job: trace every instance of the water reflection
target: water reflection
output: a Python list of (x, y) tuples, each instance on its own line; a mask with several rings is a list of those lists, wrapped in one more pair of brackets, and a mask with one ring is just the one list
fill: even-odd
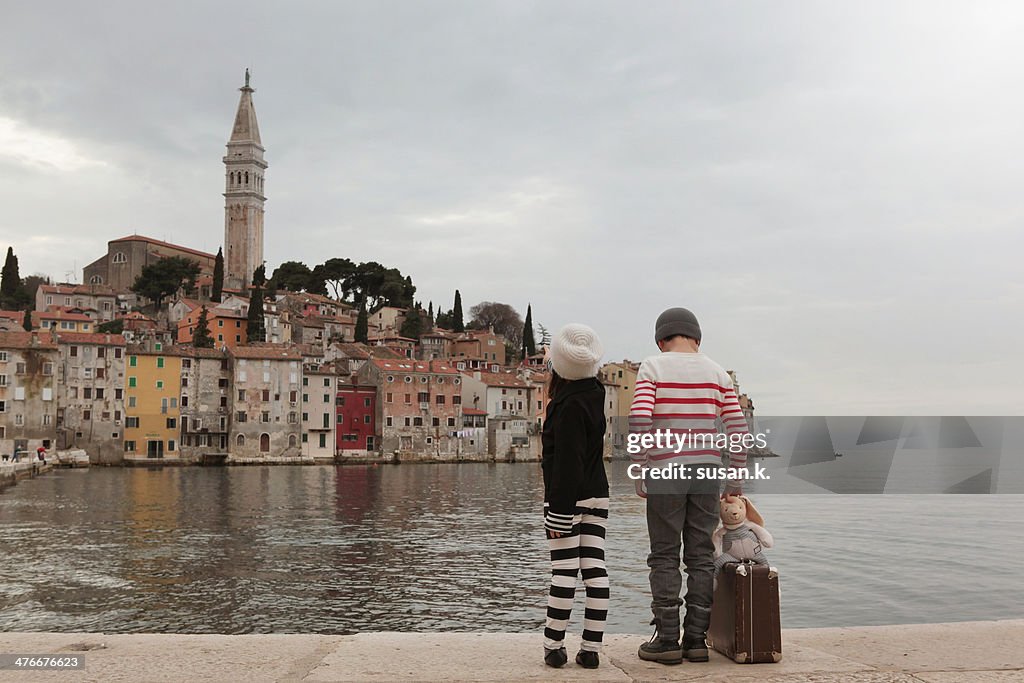
[[(0, 537), (4, 549), (0, 579), (0, 630), (232, 633), (269, 632), (346, 633), (369, 630), (533, 630), (542, 624), (546, 586), (546, 552), (540, 520), (541, 478), (537, 465), (463, 465), (276, 467), (65, 470), (22, 483), (0, 495)], [(779, 544), (770, 557), (783, 569), (784, 619), (787, 627), (1021, 617), (1024, 585), (1009, 569), (1024, 559), (1024, 541), (1011, 525), (1024, 507), (1024, 496), (868, 497), (762, 496), (757, 502)], [(611, 468), (614, 501), (607, 548), (613, 592), (609, 631), (646, 632), (648, 618), (646, 546), (643, 506), (617, 468)], [(1008, 561), (979, 573), (978, 547), (1000, 547)], [(935, 534), (941, 534), (944, 562), (914, 573), (935, 554)], [(1012, 506), (1018, 515), (994, 515)]]

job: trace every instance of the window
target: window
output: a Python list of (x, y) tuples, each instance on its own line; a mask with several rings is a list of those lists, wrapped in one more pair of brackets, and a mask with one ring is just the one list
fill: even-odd
[(164, 368), (164, 358), (162, 357), (158, 357), (157, 360), (157, 368)]
[(91, 400), (93, 396), (93, 389), (90, 387), (84, 387), (83, 390), (83, 399)]
[(441, 394), (440, 394), (436, 396), (436, 404), (439, 405), (443, 405), (446, 403), (446, 399), (445, 395)]
[(166, 419), (166, 429), (172, 429), (176, 428), (177, 424), (176, 418), (171, 417)]
[(409, 417), (405, 417), (404, 420), (404, 426), (409, 427), (407, 426), (411, 426), (411, 418)]
[(440, 419), (437, 417), (433, 417), (432, 420), (432, 427), (436, 427), (440, 426)]
[(136, 397), (131, 395), (128, 399), (128, 407), (132, 408), (136, 407)]
[(245, 444), (245, 439), (244, 435), (240, 434), (238, 434), (236, 438), (236, 445), (239, 446), (244, 446)]
[(135, 441), (131, 440), (125, 440), (124, 443), (124, 450), (126, 453), (130, 453), (134, 452), (136, 448)]
[(14, 400), (25, 400), (25, 387), (15, 387), (15, 393)]
[(181, 386), (183, 387), (187, 387), (188, 385), (188, 377), (186, 376), (182, 376), (181, 379)]
[(47, 413), (42, 416), (42, 424), (43, 426), (47, 426), (51, 425), (52, 418), (51, 414)]
[(123, 389), (119, 388), (115, 388), (114, 395), (114, 399), (117, 401), (123, 400)]
[(21, 375), (26, 373), (26, 366), (25, 362), (17, 362), (16, 365), (16, 374)]
[(114, 264), (122, 264), (127, 263), (128, 260), (126, 256), (123, 252), (116, 252), (111, 259)]
[(325, 448), (326, 446), (326, 436), (328, 436), (324, 433), (319, 434), (319, 447), (321, 448)]
[(101, 367), (99, 367), (95, 369), (95, 374), (97, 379), (104, 379), (105, 377), (105, 368)]
[(247, 422), (247, 413), (244, 411), (237, 411), (236, 416), (236, 421), (240, 423)]
[[(132, 355), (130, 356), (129, 357), (129, 367), (136, 367), (137, 365), (137, 357), (138, 356)], [(73, 350), (76, 347), (72, 347)], [(74, 353), (71, 355), (75, 355)]]
[(302, 414), (302, 420), (303, 422), (307, 422), (308, 420), (308, 413), (304, 412)]
[(325, 377), (323, 381), (323, 386), (325, 387), (329, 387), (330, 385), (330, 379), (329, 377)]
[(161, 390), (164, 386), (164, 382), (161, 380), (157, 380), (156, 383), (156, 388)]
[(24, 416), (21, 414), (17, 414), (15, 417), (15, 425), (18, 426), (23, 426), (24, 424)]
[(0, 413), (5, 412), (6, 412), (6, 401), (4, 401), (0, 400)]
[(451, 417), (447, 418), (447, 426), (451, 427), (455, 427), (456, 421), (454, 417)]
[(386, 398), (386, 403), (392, 403), (393, 401), (393, 393), (387, 391), (385, 399)]
[(265, 423), (269, 423), (270, 421), (270, 415), (269, 411), (262, 411), (261, 416), (261, 422)]
[(370, 407), (371, 403), (371, 399), (369, 397), (365, 397), (364, 400), (364, 407)]
[(96, 388), (95, 391), (95, 396), (97, 400), (101, 400), (104, 399), (105, 393), (105, 392), (104, 388)]
[(52, 362), (45, 362), (42, 367), (43, 372), (41, 373), (45, 376), (53, 375), (54, 365)]
[(168, 440), (167, 445), (168, 443), (168, 452), (174, 452), (175, 448), (175, 441), (173, 440)]
[(429, 392), (418, 392), (418, 403), (425, 403), (429, 402)]
[(262, 433), (260, 437), (260, 451), (265, 453), (270, 451), (270, 435), (266, 433)]
[(393, 419), (391, 416), (387, 416), (385, 420), (385, 422), (386, 426), (391, 427), (393, 426)]
[(191, 359), (185, 358), (184, 357), (181, 361), (181, 367), (184, 369), (190, 369), (191, 367)]
[(405, 403), (407, 404), (411, 404), (412, 402), (411, 398), (411, 394), (407, 393), (405, 395)]
[(270, 394), (269, 389), (263, 389), (261, 393), (261, 400), (264, 402), (269, 402), (270, 398)]
[(237, 398), (240, 402), (245, 400), (245, 391), (244, 389), (240, 389), (237, 393)]
[(328, 413), (324, 413), (322, 417), (323, 425), (324, 428), (330, 428), (330, 414)]
[(461, 396), (459, 395), (455, 395), (452, 397), (452, 401), (453, 405), (461, 405)]
[(423, 418), (418, 416), (413, 419), (413, 426), (423, 426)]
[(0, 362), (7, 362), (8, 360), (8, 352), (6, 351), (0, 351)]
[(7, 386), (8, 384), (8, 376), (6, 375), (0, 375), (0, 387)]
[(132, 417), (130, 416), (125, 418), (125, 428), (139, 428), (139, 417)]
[(119, 359), (122, 358), (123, 352), (121, 348), (115, 348), (114, 351), (114, 355), (115, 359)]
[(370, 422), (370, 415), (364, 415), (363, 417), (363, 421), (365, 424), (369, 424)]

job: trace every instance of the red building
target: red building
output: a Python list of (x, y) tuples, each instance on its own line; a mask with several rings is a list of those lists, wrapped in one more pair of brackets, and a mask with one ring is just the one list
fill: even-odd
[(376, 436), (377, 387), (369, 384), (361, 384), (351, 379), (339, 377), (337, 381), (336, 408), (336, 448), (339, 454), (343, 451), (375, 451), (380, 444)]

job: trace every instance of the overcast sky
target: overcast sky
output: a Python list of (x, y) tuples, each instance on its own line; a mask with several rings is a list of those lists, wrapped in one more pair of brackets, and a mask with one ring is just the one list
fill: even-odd
[(1024, 6), (1019, 3), (510, 2), (216, 3), (27, 3), (2, 0), (0, 28), (0, 247), (13, 244), (24, 274), (41, 272), (62, 280), (105, 252), (107, 241), (134, 232), (215, 252), (223, 236), (223, 153), (247, 65), (268, 162), (265, 257), (270, 271), (285, 259), (315, 264), (333, 256), (379, 261), (413, 276), (421, 300), (448, 307), (458, 287), (467, 307), (482, 300), (505, 301), (552, 329), (573, 320), (590, 324), (603, 336), (610, 360), (653, 354), (653, 321), (665, 306), (687, 305), (703, 322), (705, 351), (738, 374), (761, 414), (1021, 414), (1024, 398), (1016, 383), (1024, 376), (1022, 259), (1024, 212)]

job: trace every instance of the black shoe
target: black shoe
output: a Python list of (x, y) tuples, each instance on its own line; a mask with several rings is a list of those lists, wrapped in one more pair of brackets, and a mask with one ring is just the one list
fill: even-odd
[(692, 662), (705, 662), (709, 661), (709, 653), (705, 638), (694, 639), (684, 638), (681, 651), (683, 657)]
[(564, 647), (557, 649), (546, 649), (544, 659), (546, 665), (556, 668), (561, 668), (566, 663), (568, 659), (566, 651)]
[(577, 654), (575, 659), (576, 663), (584, 668), (591, 669), (595, 669), (599, 667), (599, 656), (597, 652), (580, 650)]

